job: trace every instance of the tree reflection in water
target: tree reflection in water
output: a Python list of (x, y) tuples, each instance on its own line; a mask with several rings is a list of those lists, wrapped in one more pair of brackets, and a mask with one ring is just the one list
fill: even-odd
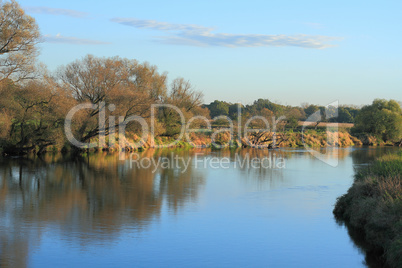
[[(54, 232), (64, 240), (78, 245), (85, 249), (88, 245), (108, 244), (117, 240), (124, 231), (132, 230), (140, 237), (146, 229), (161, 218), (162, 213), (175, 214), (179, 213), (189, 204), (198, 202), (200, 193), (206, 184), (206, 176), (209, 168), (196, 168), (194, 162), (186, 169), (181, 161), (164, 169), (160, 167), (153, 173), (154, 167), (146, 168), (130, 167), (129, 157), (126, 161), (119, 161), (119, 154), (97, 153), (84, 157), (75, 158), (48, 154), (40, 158), (4, 159), (0, 160), (0, 267), (22, 267), (27, 266), (30, 254), (41, 245), (41, 241), (46, 237), (46, 232)], [(231, 168), (237, 160), (242, 161), (246, 158), (269, 158), (272, 162), (282, 158), (286, 161), (292, 158), (300, 158), (299, 164), (308, 164), (310, 169), (324, 165), (319, 160), (309, 161), (312, 157), (304, 150), (260, 150), (244, 149), (212, 151), (207, 149), (176, 151), (172, 150), (160, 151), (148, 150), (139, 154), (141, 158), (169, 158), (171, 163), (176, 155), (187, 159), (215, 157), (229, 159)], [(286, 178), (282, 169), (275, 167), (271, 168), (244, 166), (237, 165), (236, 172), (232, 168), (227, 172), (218, 172), (213, 174), (232, 175), (251, 185), (263, 185), (262, 189), (274, 189), (282, 186)], [(361, 155), (359, 150), (340, 149), (326, 152), (329, 158), (335, 155), (342, 159), (352, 154), (355, 164), (360, 164)], [(370, 157), (371, 153), (362, 152)]]
[[(59, 231), (65, 240), (79, 240), (81, 245), (89, 243), (104, 243), (119, 237), (115, 234), (127, 227), (141, 231), (160, 216), (163, 204), (167, 204), (169, 210), (176, 214), (188, 202), (196, 200), (199, 190), (205, 182), (202, 173), (194, 170), (191, 165), (185, 171), (183, 165), (159, 170), (153, 174), (151, 169), (137, 168), (134, 164), (131, 169), (127, 162), (119, 161), (118, 154), (97, 153), (87, 157), (73, 158), (67, 158), (60, 155), (46, 155), (41, 158), (23, 159), (2, 159), (0, 166), (0, 267), (23, 267), (27, 265), (28, 254), (43, 235), (44, 227), (50, 227)], [(155, 151), (149, 150), (141, 154), (141, 157), (172, 157), (171, 152)], [(173, 154), (188, 157), (191, 152), (176, 152)]]

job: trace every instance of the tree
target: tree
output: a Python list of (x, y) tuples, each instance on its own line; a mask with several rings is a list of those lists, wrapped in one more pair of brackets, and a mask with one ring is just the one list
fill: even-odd
[(314, 114), (315, 113), (321, 109), (316, 105), (310, 105), (304, 109), (304, 111), (306, 115), (307, 118)]
[(353, 123), (354, 120), (353, 117), (348, 110), (344, 107), (339, 107), (338, 109), (338, 113), (337, 122), (342, 123)]
[(213, 118), (219, 116), (228, 116), (229, 114), (229, 108), (230, 104), (226, 102), (217, 100), (216, 100), (208, 105), (204, 105), (209, 109), (211, 118)]
[(348, 107), (344, 107), (349, 113), (352, 116), (353, 120), (352, 122), (354, 122), (355, 119), (360, 110), (360, 107), (354, 106), (346, 106)]
[(229, 117), (233, 120), (237, 120), (238, 118), (239, 109), (240, 107), (240, 112), (241, 114), (241, 109), (243, 109), (243, 106), (239, 103), (234, 103), (236, 104), (231, 104), (229, 107)]
[(305, 114), (303, 109), (298, 107), (292, 107), (294, 108), (289, 108), (286, 114), (287, 124), (287, 126), (293, 130), (297, 128), (298, 128), (299, 124), (298, 122), (305, 117)]
[(388, 101), (381, 99), (375, 99), (371, 105), (364, 106), (358, 114), (355, 120), (355, 126), (352, 131), (357, 134), (369, 134), (373, 135), (378, 136), (385, 141), (393, 141), (397, 142), (402, 140), (402, 111), (401, 107), (397, 101), (393, 100)]
[[(179, 109), (187, 120), (196, 114), (199, 115), (206, 111), (200, 110), (203, 96), (202, 92), (195, 90), (189, 81), (187, 81), (182, 78), (176, 78), (171, 84), (170, 90), (163, 99), (163, 103), (172, 105)], [(181, 119), (179, 115), (176, 111), (168, 107), (163, 107), (160, 111), (160, 119), (165, 127), (165, 131), (164, 135), (169, 136), (173, 136), (180, 133), (181, 125)]]
[(323, 109), (325, 114), (325, 107), (320, 107), (316, 105), (309, 105), (308, 107), (304, 108), (304, 110), (306, 117), (306, 121), (311, 122), (315, 122), (315, 129), (317, 128), (319, 124), (325, 117), (322, 116), (323, 112), (322, 113)]
[(249, 111), (249, 113), (257, 115), (261, 110), (266, 109), (267, 109), (273, 112), (275, 116), (277, 116), (278, 117), (283, 115), (285, 107), (282, 105), (274, 103), (267, 99), (259, 99), (255, 101), (254, 102), (252, 105), (248, 105), (247, 107)]
[(59, 144), (61, 148), (64, 142), (64, 136), (62, 130), (65, 115), (70, 107), (64, 91), (60, 91), (55, 88), (52, 80), (48, 78), (39, 80), (32, 80), (22, 85), (16, 84), (10, 81), (7, 85), (5, 90), (1, 95), (0, 106), (4, 107), (5, 115), (12, 118), (8, 123), (0, 138), (6, 154), (24, 154), (35, 149), (39, 153), (44, 152), (48, 146)]
[[(77, 104), (86, 103), (94, 105), (95, 109), (82, 111), (74, 121), (76, 139), (82, 142), (86, 142), (92, 138), (100, 134), (108, 135), (120, 125), (119, 120), (116, 120), (113, 124), (109, 121), (110, 116), (122, 116), (125, 120), (133, 115), (145, 117), (149, 117), (151, 104), (160, 102), (166, 91), (165, 80), (166, 82), (166, 75), (157, 73), (157, 68), (146, 63), (140, 65), (136, 60), (123, 59), (118, 57), (106, 58), (99, 58), (89, 55), (81, 60), (78, 60), (60, 69), (58, 73), (59, 82), (59, 86), (69, 92), (76, 101)], [(105, 119), (104, 126), (100, 125), (99, 114), (101, 111), (105, 113)], [(128, 125), (135, 128), (135, 123)]]
[(189, 81), (187, 81), (182, 78), (176, 78), (172, 83), (170, 93), (165, 102), (174, 105), (179, 108), (181, 108), (185, 111), (189, 112), (196, 107), (201, 105), (203, 96), (202, 92), (195, 90)]
[(36, 44), (40, 41), (40, 35), (37, 24), (33, 18), (27, 15), (16, 2), (13, 0), (10, 2), (0, 3), (0, 82), (10, 79), (17, 81), (29, 78), (32, 78), (32, 74), (34, 70), (34, 65), (37, 54)]

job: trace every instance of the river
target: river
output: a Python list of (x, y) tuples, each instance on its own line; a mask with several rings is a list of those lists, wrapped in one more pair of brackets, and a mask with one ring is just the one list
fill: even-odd
[(41, 157), (23, 158), (4, 158), (0, 160), (0, 267), (257, 267), (366, 267), (364, 252), (354, 245), (345, 227), (338, 225), (334, 219), (332, 212), (337, 197), (345, 193), (353, 182), (354, 169), (395, 148), (347, 148), (324, 151), (324, 159), (337, 160), (335, 167), (312, 156), (309, 152), (299, 149), (262, 150), (244, 149), (230, 151), (192, 150), (146, 151), (132, 155), (97, 153), (77, 158), (58, 154), (48, 154)]

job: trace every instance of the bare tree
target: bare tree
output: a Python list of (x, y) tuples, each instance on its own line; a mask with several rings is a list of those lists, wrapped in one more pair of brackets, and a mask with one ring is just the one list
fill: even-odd
[[(89, 103), (95, 105), (95, 109), (88, 111), (82, 112), (77, 123), (78, 128), (76, 130), (80, 140), (84, 142), (102, 133), (109, 135), (118, 125), (118, 120), (113, 124), (109, 124), (109, 116), (123, 116), (125, 119), (133, 115), (145, 117), (149, 115), (151, 104), (160, 101), (162, 94), (165, 94), (166, 88), (165, 83), (167, 75), (158, 73), (156, 67), (146, 64), (140, 64), (134, 60), (123, 59), (118, 57), (108, 58), (99, 58), (89, 55), (81, 60), (78, 60), (60, 69), (58, 74), (60, 86), (72, 95), (78, 103)], [(100, 127), (98, 115), (102, 109), (105, 113), (105, 128)], [(114, 105), (114, 109), (108, 109), (110, 104)]]
[[(202, 103), (203, 96), (202, 92), (195, 90), (189, 81), (187, 81), (182, 78), (176, 78), (171, 85), (170, 92), (166, 94), (163, 100), (163, 103), (173, 105), (181, 110), (185, 118), (191, 118), (195, 113), (199, 112), (199, 108)], [(161, 120), (165, 127), (166, 131), (164, 134), (168, 136), (173, 136), (179, 133), (181, 128), (181, 121), (179, 116), (176, 111), (168, 107), (161, 108)]]
[(188, 112), (194, 108), (201, 105), (203, 96), (202, 92), (196, 91), (193, 87), (189, 81), (187, 81), (182, 78), (177, 78), (172, 82), (170, 95), (167, 99), (168, 103), (176, 106), (183, 109)]
[(0, 2), (0, 83), (6, 79), (11, 79), (15, 81), (19, 81), (24, 79), (31, 78), (34, 71), (34, 65), (37, 52), (36, 44), (40, 41), (40, 34), (35, 19), (25, 14), (24, 10), (13, 0), (9, 2)]

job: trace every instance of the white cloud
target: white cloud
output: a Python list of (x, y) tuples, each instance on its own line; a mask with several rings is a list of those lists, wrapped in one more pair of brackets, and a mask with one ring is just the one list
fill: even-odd
[(336, 40), (335, 38), (323, 36), (295, 35), (273, 35), (233, 34), (213, 34), (211, 33), (203, 35), (190, 35), (186, 33), (182, 33), (176, 36), (160, 37), (161, 41), (165, 43), (176, 44), (183, 44), (199, 46), (215, 46), (238, 47), (255, 47), (272, 46), (276, 47), (291, 46), (320, 49), (334, 46), (325, 42)]
[(44, 38), (45, 42), (50, 43), (64, 43), (68, 44), (85, 45), (100, 45), (111, 44), (110, 42), (98, 41), (99, 40), (84, 39), (73, 37), (69, 37), (63, 36), (60, 34), (58, 34), (54, 36), (50, 35), (44, 35)]
[(149, 29), (168, 32), (168, 36), (157, 37), (156, 41), (164, 43), (173, 44), (197, 46), (214, 46), (237, 47), (250, 47), (273, 46), (277, 47), (286, 46), (291, 46), (307, 48), (321, 49), (334, 46), (328, 42), (339, 40), (342, 38), (317, 35), (307, 35), (303, 34), (293, 35), (277, 35), (255, 34), (240, 34), (212, 33), (215, 29), (213, 28), (190, 24), (175, 24), (164, 22), (160, 22), (153, 20), (143, 20), (132, 18), (114, 18), (110, 21), (141, 29)]
[(110, 20), (117, 23), (142, 29), (150, 29), (164, 31), (181, 31), (191, 33), (206, 33), (211, 32), (215, 28), (210, 28), (197, 25), (189, 24), (175, 24), (164, 22), (160, 22), (153, 20), (143, 20), (132, 18), (114, 18)]
[(88, 17), (88, 13), (69, 9), (54, 8), (46, 7), (40, 7), (30, 6), (28, 7), (24, 7), (25, 10), (30, 13), (44, 14), (57, 15), (61, 15), (78, 18), (83, 18)]

